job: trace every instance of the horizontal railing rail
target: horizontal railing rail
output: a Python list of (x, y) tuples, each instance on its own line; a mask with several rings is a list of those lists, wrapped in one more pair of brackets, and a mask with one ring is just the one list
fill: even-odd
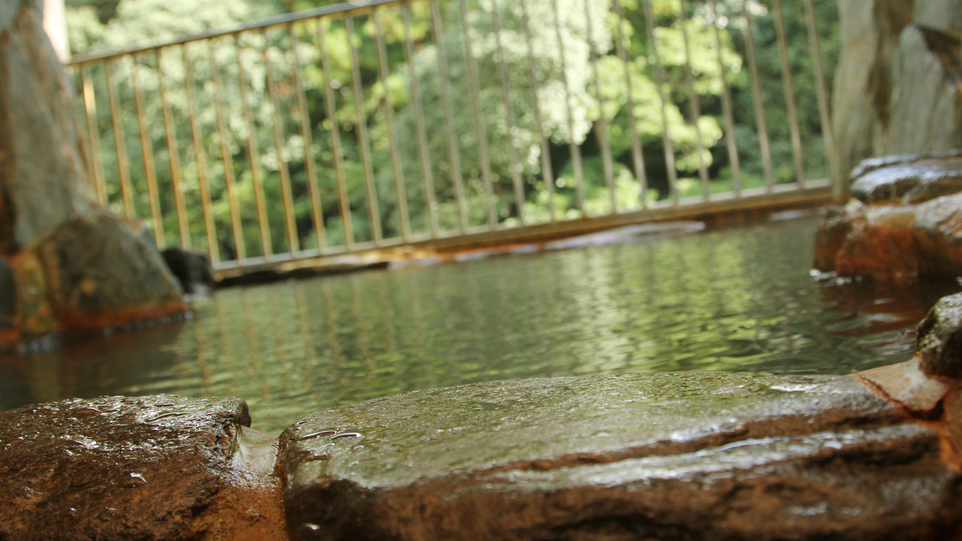
[(362, 4), (339, 4), (134, 48), (78, 55), (69, 64), (81, 94), (80, 121), (87, 133), (91, 184), (99, 200), (122, 215), (146, 221), (159, 248), (174, 245), (205, 250), (219, 269), (412, 244), (432, 240), (624, 214), (643, 218), (647, 209), (720, 203), (794, 190), (825, 190), (833, 166), (827, 81), (833, 61), (822, 59), (823, 11), (837, 20), (837, 13), (810, 0), (627, 2), (620, 0), (377, 0)]

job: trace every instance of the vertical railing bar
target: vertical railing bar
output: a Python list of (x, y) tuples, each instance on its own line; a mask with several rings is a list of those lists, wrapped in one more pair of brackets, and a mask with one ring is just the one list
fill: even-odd
[(304, 161), (312, 213), (312, 218), (315, 234), (319, 248), (323, 248), (326, 244), (326, 236), (316, 169), (316, 165), (313, 153), (313, 146), (312, 127), (309, 114), (301, 69), (301, 64), (298, 52), (298, 39), (292, 22), (288, 27), (289, 38), (291, 43), (289, 51), (291, 58), (299, 111), (301, 134), (304, 147)]
[(254, 119), (250, 104), (239, 36), (235, 34), (234, 41), (238, 70), (238, 80), (241, 100), (243, 105), (246, 128), (248, 133), (247, 140), (247, 151), (251, 169), (251, 174), (254, 190), (255, 202), (260, 232), (263, 253), (265, 257), (273, 255), (273, 249), (269, 222), (267, 217), (265, 196), (260, 171), (258, 146)]
[(774, 0), (775, 12), (775, 22), (783, 79), (783, 86), (789, 117), (789, 124), (797, 184), (799, 189), (803, 189), (805, 180), (804, 165), (799, 124), (794, 91), (794, 87), (787, 47), (782, 4), (781, 0)]
[(594, 86), (594, 96), (599, 108), (599, 128), (596, 133), (602, 153), (603, 170), (609, 193), (612, 214), (618, 213), (613, 173), (612, 155), (608, 135), (608, 125), (605, 117), (600, 87), (600, 80), (597, 63), (597, 56), (593, 37), (591, 12), (588, 0), (583, 0), (584, 11), (586, 20), (586, 36), (589, 48), (589, 54)]
[(453, 113), (450, 96), (450, 84), (448, 76), (445, 55), (445, 48), (443, 42), (443, 29), (437, 0), (431, 0), (431, 15), (432, 31), (437, 49), (437, 58), (442, 106), (444, 110), (446, 134), (448, 142), (451, 171), (454, 183), (459, 219), (460, 233), (465, 234), (467, 230), (467, 220), (464, 196), (463, 178), (461, 169), (460, 156), (453, 121)]
[(83, 94), (90, 145), (91, 168), (98, 201), (105, 205), (107, 201), (106, 194), (103, 165), (101, 157), (99, 128), (97, 122), (96, 99), (89, 66), (85, 64), (81, 69), (81, 74)]
[(651, 51), (655, 61), (656, 84), (661, 105), (662, 129), (662, 134), (671, 199), (674, 204), (678, 204), (677, 173), (675, 162), (674, 149), (669, 132), (666, 107), (666, 99), (664, 93), (665, 77), (657, 48), (655, 37), (655, 24), (653, 11), (650, 0), (644, 0), (647, 37), (651, 46)]
[(432, 239), (438, 237), (438, 221), (436, 209), (436, 199), (424, 120), (417, 74), (414, 62), (414, 49), (410, 21), (411, 15), (409, 2), (402, 5), (402, 13), (405, 37), (405, 45), (411, 90), (411, 100), (414, 110), (415, 127), (417, 135), (420, 164), (425, 187), (426, 201), (429, 218), (429, 225)]
[(163, 50), (157, 50), (157, 59), (158, 84), (162, 106), (163, 118), (169, 157), (169, 164), (171, 172), (171, 185), (173, 193), (180, 237), (182, 247), (186, 249), (191, 248), (191, 242), (185, 204), (181, 182), (181, 175), (179, 153), (179, 148), (176, 137), (176, 130), (169, 101), (167, 97), (166, 80), (165, 72), (163, 68), (162, 57)]
[(768, 134), (759, 78), (753, 31), (752, 19), (749, 13), (746, 0), (742, 0), (742, 12), (746, 25), (746, 35), (745, 39), (749, 61), (750, 75), (757, 128), (759, 133), (760, 146), (765, 183), (767, 192), (771, 194), (773, 183), (773, 176)]
[(470, 35), (470, 28), (467, 21), (467, 11), (466, 0), (458, 0), (462, 34), (462, 42), (468, 70), (468, 75), (478, 149), (479, 158), (481, 169), (482, 181), (485, 191), (485, 198), (488, 211), (488, 220), (489, 228), (493, 230), (497, 228), (498, 223), (497, 210), (495, 205), (486, 131), (484, 126), (480, 102), (480, 89), (478, 73)]
[[(811, 0), (802, 0), (805, 7), (810, 45), (812, 51), (814, 75), (816, 80), (816, 87), (821, 127), (825, 151), (825, 157), (828, 164), (830, 176), (834, 178), (837, 174), (836, 169), (833, 134), (827, 93), (822, 66), (822, 62), (819, 39), (817, 31), (814, 8)], [(841, 184), (835, 188), (836, 199), (840, 199), (844, 195), (840, 192)]]
[(731, 90), (728, 83), (722, 53), (722, 47), (715, 0), (708, 1), (711, 10), (716, 48), (716, 54), (723, 91), (722, 100), (723, 110), (726, 126), (726, 139), (729, 158), (732, 168), (733, 190), (736, 197), (741, 195), (741, 176), (740, 162), (735, 135), (733, 107), (732, 103)]
[(505, 109), (506, 126), (509, 138), (509, 155), (512, 179), (519, 222), (521, 226), (525, 224), (523, 207), (525, 199), (525, 193), (521, 176), (516, 137), (514, 131), (513, 110), (510, 99), (511, 93), (505, 60), (505, 53), (503, 48), (499, 10), (496, 0), (491, 0), (492, 24), (496, 43), (498, 58), (498, 70), (502, 88), (502, 98)]
[(400, 161), (400, 149), (398, 143), (394, 112), (394, 106), (388, 83), (389, 72), (387, 62), (387, 55), (382, 26), (378, 11), (374, 11), (372, 17), (376, 30), (376, 44), (380, 78), (385, 90), (384, 102), (389, 141), (391, 160), (397, 200), (401, 237), (407, 243), (410, 238), (410, 219), (404, 182), (402, 165)]
[(208, 242), (208, 250), (212, 263), (216, 263), (220, 261), (214, 221), (212, 213), (210, 193), (206, 173), (206, 161), (200, 125), (197, 114), (195, 95), (195, 83), (192, 66), (189, 56), (187, 46), (181, 46), (185, 72), (185, 85), (187, 93), (188, 107), (192, 139), (198, 175), (198, 183), (200, 188), (202, 209), (204, 217), (206, 234)]
[(153, 233), (156, 246), (161, 249), (165, 248), (165, 239), (162, 216), (160, 206), (152, 144), (146, 117), (144, 98), (140, 82), (139, 66), (137, 55), (132, 55), (132, 82), (135, 98), (135, 110), (138, 120), (142, 157), (150, 202), (151, 215), (153, 222)]
[(574, 137), (574, 130), (570, 99), (570, 87), (566, 64), (566, 59), (564, 51), (564, 42), (561, 35), (560, 20), (557, 4), (557, 0), (551, 0), (551, 5), (554, 22), (554, 29), (559, 53), (563, 87), (565, 98), (565, 105), (566, 123), (569, 134), (569, 145), (576, 182), (577, 207), (581, 212), (585, 213), (584, 203), (585, 199), (583, 172), (580, 148)]
[(261, 34), (264, 41), (264, 46), (261, 53), (265, 68), (269, 98), (271, 105), (273, 136), (278, 160), (280, 181), (290, 253), (295, 254), (300, 251), (299, 243), (293, 207), (293, 202), (290, 177), (287, 161), (284, 157), (284, 139), (282, 122), (279, 109), (279, 103), (277, 98), (272, 64), (269, 55), (270, 44), (266, 29), (262, 29)]
[(552, 167), (548, 139), (545, 135), (542, 120), (539, 94), (540, 90), (535, 69), (532, 37), (530, 29), (530, 21), (527, 6), (527, 0), (520, 0), (522, 12), (522, 24), (526, 42), (526, 53), (531, 90), (534, 103), (534, 111), (536, 127), (540, 143), (540, 157), (543, 181), (548, 192), (548, 202), (550, 221), (554, 223), (556, 219), (555, 196), (555, 182)]
[(362, 160), (368, 204), (369, 219), (372, 231), (372, 239), (375, 245), (380, 245), (382, 238), (379, 204), (375, 187), (370, 145), (367, 132), (367, 121), (365, 112), (357, 47), (354, 41), (355, 34), (353, 17), (349, 16), (344, 19), (351, 58), (352, 82), (357, 119), (356, 125), (358, 140), (358, 144)]
[(114, 135), (118, 169), (121, 186), (121, 193), (126, 218), (135, 218), (134, 214), (127, 154), (119, 108), (119, 100), (117, 93), (116, 84), (110, 62), (105, 62), (104, 65), (106, 73), (111, 119)]
[(219, 68), (217, 64), (213, 39), (207, 40), (215, 109), (218, 133), (220, 139), (221, 157), (224, 170), (225, 187), (227, 195), (237, 260), (242, 260), (246, 258), (246, 248), (243, 235), (241, 222), (235, 190), (235, 174), (233, 166), (233, 161), (228, 142), (228, 133), (224, 116)]
[(643, 208), (647, 206), (647, 177), (640, 140), (637, 130), (634, 109), (633, 88), (631, 80), (630, 63), (624, 45), (624, 33), (622, 27), (625, 20), (624, 12), (619, 0), (612, 0), (618, 17), (617, 32), (618, 39), (616, 44), (618, 56), (621, 58), (624, 69), (629, 127), (633, 160), (636, 176), (640, 184), (640, 195)]
[(682, 29), (683, 45), (685, 56), (685, 80), (687, 91), (689, 95), (689, 111), (696, 134), (696, 149), (698, 153), (699, 172), (704, 200), (709, 201), (711, 196), (710, 191), (708, 173), (704, 158), (705, 148), (701, 129), (698, 123), (701, 113), (699, 100), (694, 87), (694, 77), (691, 64), (689, 37), (687, 27), (687, 16), (685, 10), (685, 0), (679, 0), (680, 13), (679, 19)]
[(340, 126), (337, 115), (334, 91), (330, 69), (330, 61), (326, 43), (325, 20), (317, 19), (317, 25), (318, 45), (322, 53), (321, 60), (325, 89), (325, 109), (331, 125), (329, 134), (338, 196), (339, 211), (341, 215), (343, 232), (346, 249), (350, 250), (354, 244), (353, 219), (345, 179), (342, 158), (340, 138)]

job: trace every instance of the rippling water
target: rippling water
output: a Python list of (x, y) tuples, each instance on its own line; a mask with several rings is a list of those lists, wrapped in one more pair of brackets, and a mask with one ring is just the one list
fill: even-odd
[(702, 369), (775, 373), (847, 373), (911, 358), (915, 325), (940, 296), (962, 289), (956, 284), (931, 284), (898, 290), (816, 281), (809, 274), (817, 218), (807, 218), (561, 251), (504, 256), (466, 262), (363, 272), (219, 291), (214, 298), (197, 301), (193, 319), (176, 324), (70, 343), (55, 351), (0, 358), (0, 409), (69, 397), (170, 392), (187, 396), (236, 395), (250, 402), (255, 427), (274, 434), (312, 410), (410, 390), (472, 382), (533, 377)]

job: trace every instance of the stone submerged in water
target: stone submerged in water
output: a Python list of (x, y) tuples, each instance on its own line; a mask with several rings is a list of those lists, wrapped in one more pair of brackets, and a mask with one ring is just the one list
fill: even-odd
[(118, 540), (147, 539), (284, 539), (282, 511), (261, 465), (243, 459), (259, 453), (258, 437), (246, 428), (251, 423), (246, 403), (238, 399), (189, 399), (167, 395), (138, 398), (110, 397), (35, 405), (0, 413), (0, 524), (0, 540), (79, 539)]
[(849, 377), (774, 377), (696, 372), (531, 380), (483, 384), (408, 393), (313, 414), (286, 430), (280, 437), (279, 468), (285, 475), (285, 502), (291, 536), (303, 539), (707, 539), (944, 539), (962, 525), (962, 490), (958, 475), (941, 461), (938, 432), (907, 420), (898, 409)]

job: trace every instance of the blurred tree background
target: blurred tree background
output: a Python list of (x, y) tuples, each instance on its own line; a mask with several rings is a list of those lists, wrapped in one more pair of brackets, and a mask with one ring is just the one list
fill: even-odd
[[(503, 226), (565, 218), (610, 212), (612, 199), (620, 211), (670, 197), (669, 167), (662, 137), (665, 118), (680, 198), (701, 195), (703, 167), (712, 193), (732, 190), (733, 176), (726, 139), (720, 58), (731, 93), (742, 188), (764, 186), (764, 170), (748, 67), (746, 10), (751, 17), (775, 183), (793, 182), (796, 178), (773, 9), (754, 0), (720, 0), (713, 8), (701, 1), (652, 0), (655, 44), (648, 39), (643, 0), (621, 0), (622, 18), (607, 0), (480, 0), (462, 14), (457, 1), (440, 2), (441, 34), (432, 31), (430, 2), (410, 2), (410, 26), (398, 4), (379, 9), (378, 21), (368, 14), (354, 17), (350, 26), (340, 17), (251, 32), (169, 48), (111, 61), (119, 111), (117, 142), (110, 112), (108, 82), (103, 64), (92, 64), (89, 73), (97, 104), (96, 123), (107, 201), (119, 213), (124, 211), (119, 153), (126, 156), (133, 214), (162, 233), (162, 242), (179, 245), (184, 235), (195, 248), (208, 248), (205, 221), (213, 221), (215, 250), (221, 260), (290, 251), (294, 242), (302, 249), (372, 240), (377, 226), (384, 239), (401, 235), (403, 204), (406, 200), (412, 235), (487, 225), (490, 213)], [(71, 48), (74, 54), (122, 48), (237, 26), (255, 19), (335, 4), (325, 0), (233, 0), (229, 2), (197, 2), (193, 0), (66, 0)], [(803, 0), (782, 0), (807, 180), (828, 177)], [(830, 85), (839, 47), (835, 2), (815, 1), (826, 83)], [(647, 191), (644, 195), (632, 151), (631, 119), (642, 147)], [(339, 149), (349, 212), (342, 216), (334, 162)], [(302, 137), (296, 73), (301, 77), (310, 131)], [(148, 169), (154, 168), (161, 220), (152, 220)], [(383, 79), (378, 58), (377, 22), (384, 32), (387, 77)], [(284, 167), (289, 173), (293, 236), (285, 218)], [(423, 112), (428, 169), (423, 168), (416, 104)], [(324, 37), (331, 83), (326, 84), (318, 40)], [(175, 176), (183, 193), (184, 222), (178, 220)], [(256, 209), (262, 191), (268, 229), (265, 235)], [(391, 120), (395, 125), (399, 187), (392, 158)], [(453, 146), (445, 119), (445, 97), (452, 114)], [(309, 161), (316, 164), (317, 192), (312, 196)], [(475, 67), (465, 57), (465, 29), (471, 45)], [(579, 209), (578, 168), (583, 172), (583, 208)], [(137, 89), (143, 94), (143, 124), (137, 114)], [(161, 91), (168, 97), (170, 125), (166, 123)], [(352, 43), (357, 54), (357, 90), (352, 61)], [(611, 168), (605, 166), (605, 139), (611, 150)], [(446, 87), (439, 75), (439, 56), (447, 72)], [(334, 110), (327, 108), (326, 90), (333, 90)], [(655, 48), (662, 67), (661, 101)], [(196, 145), (191, 117), (191, 99), (196, 116)], [(212, 201), (208, 217), (201, 203), (206, 196)], [(619, 55), (619, 42), (627, 52), (627, 64)], [(411, 97), (415, 86), (421, 95), (417, 105)], [(412, 41), (413, 57), (405, 50), (408, 36)], [(332, 130), (339, 136), (339, 148), (332, 145)], [(481, 114), (475, 115), (474, 85)], [(248, 122), (244, 91), (253, 122)], [(722, 46), (717, 53), (715, 27)], [(510, 89), (505, 97), (502, 73)], [(315, 203), (322, 219), (315, 222)]]

